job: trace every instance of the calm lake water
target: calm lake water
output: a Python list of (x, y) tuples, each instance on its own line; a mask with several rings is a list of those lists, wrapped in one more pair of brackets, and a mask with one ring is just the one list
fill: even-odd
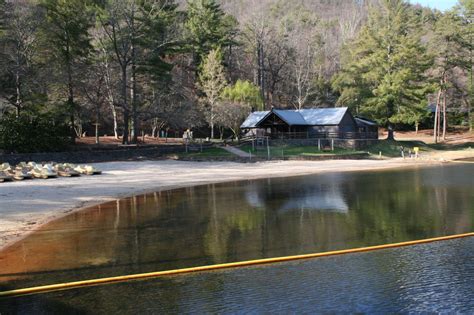
[[(72, 314), (150, 314), (205, 314), (214, 313), (225, 314), (352, 313), (455, 313), (472, 314), (474, 310), (474, 238), (469, 238), (380, 251), (269, 265), (231, 270), (226, 270), (93, 287), (28, 296), (3, 301), (3, 310), (2, 314), (45, 314), (49, 313)], [(0, 312), (2, 309), (2, 302), (0, 298)]]
[[(389, 171), (326, 174), (300, 177), (246, 181), (201, 186), (139, 196), (108, 203), (73, 214), (49, 224), (39, 231), (0, 254), (0, 286), (1, 290), (68, 281), (236, 261), (325, 251), (396, 242), (474, 231), (474, 164), (457, 164), (442, 167)], [(392, 310), (393, 299), (402, 298), (405, 291), (399, 280), (411, 281), (418, 293), (427, 297), (446, 296), (451, 287), (446, 285), (447, 279), (460, 286), (461, 295), (451, 310), (473, 309), (474, 294), (467, 290), (473, 282), (473, 240), (460, 240), (445, 243), (301, 262), (213, 273), (76, 290), (18, 299), (4, 301), (12, 311), (26, 310), (34, 305), (38, 312), (42, 306), (72, 307), (84, 296), (84, 300), (104, 297), (95, 311), (113, 311), (120, 302), (108, 293), (115, 292), (117, 296), (134, 305), (131, 310), (146, 311), (126, 297), (141, 295), (156, 299), (159, 307), (148, 309), (191, 312), (194, 304), (203, 306), (202, 312), (246, 311), (235, 307), (249, 299), (250, 311), (277, 310), (373, 310), (390, 311), (403, 310), (403, 304)], [(374, 284), (366, 296), (360, 292), (354, 296), (366, 297), (358, 302), (341, 290), (342, 284), (356, 291), (357, 285), (366, 286), (361, 281)], [(457, 265), (424, 265), (418, 262), (449, 261), (450, 256)], [(333, 305), (336, 300), (347, 301), (347, 306)], [(327, 299), (318, 298), (319, 291), (326, 292)], [(406, 274), (405, 265), (411, 266), (410, 276)], [(260, 284), (274, 284), (268, 290)], [(199, 301), (191, 303), (197, 291)], [(295, 291), (302, 295), (299, 299), (292, 295)], [(346, 268), (355, 274), (349, 277)], [(459, 277), (451, 279), (453, 272)], [(229, 305), (228, 299), (237, 301)], [(246, 280), (252, 285), (247, 289)]]

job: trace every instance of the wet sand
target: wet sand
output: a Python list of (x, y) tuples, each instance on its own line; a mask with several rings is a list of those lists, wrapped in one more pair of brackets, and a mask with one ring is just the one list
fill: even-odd
[(35, 180), (5, 183), (0, 184), (0, 250), (24, 237), (46, 223), (88, 206), (133, 195), (182, 187), (211, 183), (272, 177), (283, 177), (332, 172), (377, 170), (415, 166), (436, 165), (449, 159), (467, 157), (474, 157), (474, 149), (460, 153), (417, 160), (412, 159), (364, 160), (298, 161), (286, 161), (251, 163), (246, 164), (227, 162), (192, 162), (170, 161), (111, 162), (94, 164), (105, 173), (99, 176), (82, 176), (78, 178), (61, 178), (45, 180)]

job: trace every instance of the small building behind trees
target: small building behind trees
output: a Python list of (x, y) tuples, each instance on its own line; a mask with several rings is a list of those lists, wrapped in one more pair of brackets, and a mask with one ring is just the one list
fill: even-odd
[(294, 110), (273, 109), (269, 111), (259, 111), (251, 113), (240, 127), (243, 133), (250, 136), (263, 137), (269, 137), (273, 139), (321, 139), (362, 140), (378, 139), (378, 126), (376, 122), (360, 117), (354, 117), (346, 106), (338, 108), (318, 108)]

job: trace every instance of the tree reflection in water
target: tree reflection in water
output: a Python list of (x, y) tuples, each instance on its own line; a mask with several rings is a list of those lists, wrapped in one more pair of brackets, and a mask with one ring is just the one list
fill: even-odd
[(0, 254), (2, 265), (0, 281), (14, 287), (187, 267), (201, 265), (332, 250), (404, 241), (472, 231), (474, 223), (474, 188), (473, 177), (474, 165), (458, 165), (452, 166), (396, 171), (340, 173), (298, 177), (234, 182), (199, 186), (154, 193), (111, 202), (75, 213), (53, 222)]

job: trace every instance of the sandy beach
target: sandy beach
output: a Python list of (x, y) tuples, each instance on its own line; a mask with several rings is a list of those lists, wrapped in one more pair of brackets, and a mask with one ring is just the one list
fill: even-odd
[(273, 177), (294, 176), (330, 172), (376, 170), (414, 166), (435, 165), (449, 159), (474, 156), (474, 151), (436, 156), (430, 159), (419, 160), (398, 158), (385, 160), (342, 160), (320, 161), (280, 161), (242, 164), (230, 162), (189, 162), (166, 160), (162, 161), (112, 162), (94, 164), (105, 173), (99, 176), (82, 176), (78, 178), (61, 178), (45, 180), (36, 180), (13, 182), (0, 184), (0, 249), (4, 248), (27, 235), (45, 223), (86, 207), (115, 199), (149, 192), (166, 190), (181, 187), (210, 183)]

